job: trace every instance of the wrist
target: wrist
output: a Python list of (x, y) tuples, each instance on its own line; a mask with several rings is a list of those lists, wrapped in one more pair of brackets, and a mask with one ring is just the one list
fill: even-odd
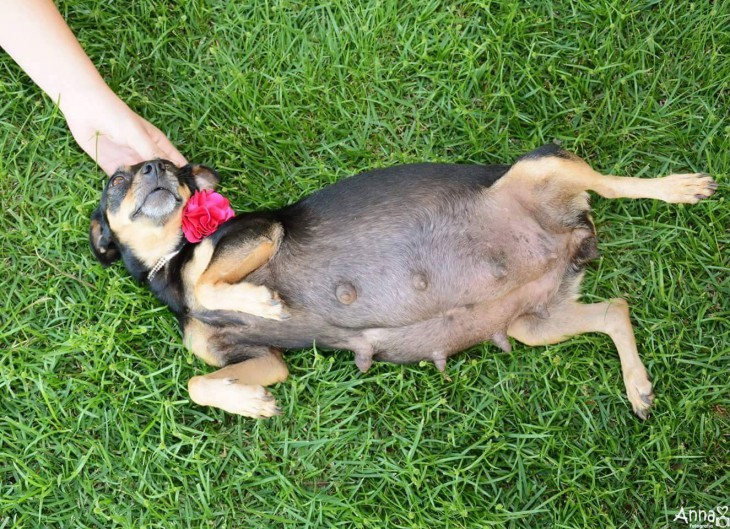
[(83, 87), (75, 86), (68, 89), (59, 91), (57, 103), (60, 109), (66, 118), (84, 115), (103, 114), (117, 108), (126, 106), (112, 90), (100, 79), (100, 83)]

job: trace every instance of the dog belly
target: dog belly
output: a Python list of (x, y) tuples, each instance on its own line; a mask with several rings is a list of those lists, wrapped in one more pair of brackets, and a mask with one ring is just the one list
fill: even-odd
[(297, 232), (294, 222), (284, 226), (286, 236), (279, 251), (268, 264), (247, 278), (278, 292), (290, 310), (292, 320), (266, 325), (272, 345), (287, 347), (293, 337), (312, 339), (321, 347), (355, 350), (358, 366), (369, 364), (363, 358), (403, 363), (443, 357), (489, 339), (504, 349), (510, 348), (506, 333), (509, 324), (523, 314), (545, 312), (571, 265), (576, 231), (568, 224), (546, 222), (541, 207), (527, 208), (508, 190), (484, 189), (452, 199), (434, 200), (434, 193), (401, 195), (398, 200), (360, 207), (355, 202), (338, 212), (312, 210), (308, 230)]
[[(333, 321), (332, 315), (318, 313), (295, 303), (289, 306), (291, 317), (283, 321), (275, 321), (258, 318), (242, 313), (226, 313), (227, 319), (213, 320), (207, 323), (229, 326), (229, 332), (236, 336), (232, 341), (255, 345), (269, 345), (287, 349), (307, 347), (313, 344), (324, 349), (345, 349), (354, 351), (359, 366), (368, 365), (373, 360), (400, 363), (410, 363), (422, 360), (443, 361), (451, 355), (476, 344), (490, 340), (503, 349), (508, 349), (507, 328), (514, 319), (525, 314), (541, 314), (558, 294), (565, 270), (556, 267), (536, 279), (514, 288), (501, 297), (483, 297), (474, 303), (468, 301), (476, 298), (473, 291), (467, 298), (456, 296), (448, 300), (449, 307), (404, 325), (350, 327), (344, 322)], [(391, 315), (385, 305), (380, 316), (386, 320)], [(218, 318), (225, 315), (221, 312), (216, 312)]]
[(518, 220), (466, 211), (454, 218), (448, 219), (436, 217), (430, 222), (409, 218), (398, 224), (371, 217), (360, 230), (332, 232), (330, 236), (300, 248), (283, 247), (270, 265), (252, 274), (247, 280), (265, 285), (278, 293), (289, 307), (316, 313), (333, 326), (357, 329), (384, 328), (404, 328), (417, 323), (434, 319), (463, 307), (499, 300), (524, 285), (547, 276), (555, 278), (552, 287), (557, 288), (559, 278), (552, 273), (566, 267), (568, 234), (544, 234), (534, 220), (526, 216)]
[(489, 299), (475, 304), (469, 303), (443, 312), (432, 318), (398, 328), (375, 328), (364, 331), (363, 336), (371, 348), (373, 359), (401, 363), (406, 363), (427, 360), (445, 359), (453, 354), (484, 341), (491, 341), (504, 350), (510, 349), (506, 331), (510, 324), (517, 318), (526, 314), (541, 314), (557, 295), (563, 273), (558, 270), (554, 270), (514, 290), (499, 299)]
[[(501, 227), (497, 230), (468, 229), (452, 230), (447, 237), (433, 237), (414, 245), (419, 251), (401, 252), (389, 251), (390, 245), (370, 244), (369, 260), (365, 258), (364, 244), (332, 245), (326, 250), (331, 262), (322, 261), (320, 252), (307, 248), (306, 261), (279, 256), (278, 263), (289, 263), (280, 274), (268, 264), (247, 278), (278, 292), (287, 305), (291, 318), (281, 321), (258, 318), (244, 312), (216, 311), (204, 322), (218, 327), (225, 326), (229, 341), (247, 345), (266, 345), (286, 349), (316, 346), (323, 349), (345, 349), (354, 351), (356, 364), (364, 372), (374, 360), (405, 364), (429, 359), (441, 368), (449, 356), (484, 341), (491, 341), (504, 350), (510, 350), (506, 331), (515, 319), (526, 314), (545, 316), (549, 307), (564, 291), (565, 279), (575, 276), (570, 250), (571, 232), (544, 234), (528, 218), (509, 231), (496, 220), (479, 226)], [(414, 280), (413, 268), (420, 270)], [(382, 251), (382, 259), (372, 257)], [(430, 273), (420, 277), (422, 269)]]
[[(487, 271), (493, 266), (488, 263), (486, 268), (464, 258), (456, 259), (461, 265), (446, 270), (455, 275), (438, 278), (439, 282), (424, 289), (415, 288), (423, 285), (407, 283), (397, 304), (393, 302), (393, 290), (386, 287), (395, 277), (380, 277), (380, 281), (364, 284), (371, 287), (354, 293), (346, 305), (337, 299), (335, 283), (320, 289), (316, 281), (303, 281), (298, 284), (297, 295), (273, 281), (263, 283), (281, 293), (287, 304), (291, 317), (283, 322), (253, 317), (244, 313), (227, 313), (226, 318), (207, 322), (216, 325), (231, 325), (230, 329), (241, 343), (276, 346), (284, 349), (307, 347), (314, 343), (322, 349), (345, 349), (354, 351), (357, 365), (365, 371), (372, 360), (406, 363), (428, 360), (439, 362), (460, 351), (484, 341), (491, 341), (504, 350), (510, 349), (506, 331), (513, 320), (525, 314), (542, 314), (558, 295), (569, 266), (569, 256), (564, 252), (547, 264), (544, 259), (527, 259), (508, 267), (511, 271), (495, 289), (495, 277)], [(469, 269), (468, 277), (456, 272)], [(431, 288), (439, 284), (449, 285), (442, 289)], [(362, 299), (370, 302), (362, 309)], [(301, 303), (303, 293), (307, 302)], [(530, 279), (516, 280), (516, 276)]]
[(383, 328), (365, 330), (363, 336), (372, 349), (373, 360), (397, 363), (410, 363), (425, 360), (433, 361), (437, 358), (446, 358), (473, 345), (480, 343), (503, 331), (505, 324), (505, 315), (490, 314), (478, 307), (470, 308), (464, 307), (450, 311), (442, 316), (399, 328)]

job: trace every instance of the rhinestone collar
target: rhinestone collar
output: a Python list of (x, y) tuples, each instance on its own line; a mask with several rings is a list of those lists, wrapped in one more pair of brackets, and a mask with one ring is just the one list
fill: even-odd
[(155, 265), (149, 272), (147, 278), (150, 282), (160, 270), (170, 262), (170, 260), (174, 258), (181, 250), (177, 250), (170, 253), (160, 258)]

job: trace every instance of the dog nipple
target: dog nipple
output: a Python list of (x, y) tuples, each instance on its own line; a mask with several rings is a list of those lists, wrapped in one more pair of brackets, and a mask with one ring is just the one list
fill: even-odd
[(501, 331), (496, 333), (491, 337), (491, 341), (502, 350), (507, 353), (511, 352), (511, 345), (505, 332)]
[(434, 351), (432, 355), (432, 359), (434, 364), (439, 371), (443, 373), (445, 370), (447, 358), (443, 351)]
[(546, 304), (542, 303), (544, 304), (538, 304), (538, 305), (534, 307), (532, 314), (536, 316), (541, 319), (547, 319), (550, 315), (549, 311)]
[(507, 267), (502, 264), (495, 264), (491, 270), (493, 275), (496, 279), (502, 279), (507, 276), (508, 272), (507, 271)]
[(347, 282), (342, 282), (337, 285), (335, 292), (337, 298), (339, 302), (345, 305), (349, 305), (353, 303), (357, 298), (357, 292), (355, 288), (351, 283)]
[(428, 281), (426, 275), (422, 273), (416, 273), (412, 275), (412, 285), (415, 289), (419, 291), (425, 291), (428, 287)]
[(371, 367), (373, 362), (372, 353), (364, 353), (361, 351), (355, 353), (355, 362), (357, 366), (361, 373), (366, 373)]

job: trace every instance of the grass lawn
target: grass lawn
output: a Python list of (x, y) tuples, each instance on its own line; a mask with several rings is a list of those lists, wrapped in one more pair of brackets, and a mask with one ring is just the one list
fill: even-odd
[(348, 352), (293, 351), (288, 356), (291, 380), (272, 388), (285, 415), (266, 421), (249, 420), (192, 404), (187, 397), (186, 380), (209, 369), (182, 347), (175, 319), (118, 264), (105, 271), (93, 258), (87, 244), (88, 217), (99, 198), (104, 176), (74, 143), (61, 115), (5, 54), (0, 59), (0, 529), (41, 527), (218, 528), (687, 527), (673, 518), (680, 506), (707, 510), (730, 503), (730, 312), (728, 176), (730, 172), (730, 1), (410, 1), (134, 2), (65, 0), (60, 8), (110, 85), (133, 108), (163, 130), (189, 159), (216, 167), (224, 177), (223, 190), (239, 211), (285, 205), (316, 189), (361, 170), (414, 161), (505, 163), (547, 141), (558, 140), (603, 172), (650, 177), (672, 172), (709, 171), (722, 185), (714, 198), (691, 207), (652, 202), (594, 200), (602, 258), (589, 268), (583, 291), (588, 302), (619, 296), (629, 299), (641, 354), (655, 384), (656, 408), (648, 422), (638, 421), (626, 400), (616, 351), (606, 336), (586, 335), (552, 347), (516, 347), (509, 355), (488, 344), (476, 347), (451, 360), (446, 381), (431, 364), (404, 366), (380, 364), (361, 376)]

